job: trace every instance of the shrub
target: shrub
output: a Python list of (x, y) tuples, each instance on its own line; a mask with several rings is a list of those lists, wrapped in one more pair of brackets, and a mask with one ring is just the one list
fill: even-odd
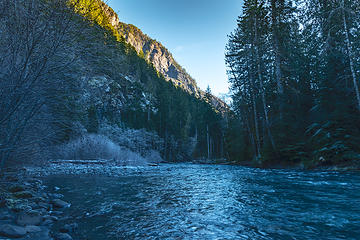
[(108, 138), (102, 135), (88, 134), (90, 135), (85, 135), (75, 140), (69, 142), (58, 147), (57, 146), (56, 157), (60, 159), (77, 160), (97, 160), (102, 159), (107, 160), (111, 160), (119, 164), (133, 165), (137, 165), (146, 164), (146, 160), (138, 154), (133, 152), (127, 148), (121, 147), (113, 142)]

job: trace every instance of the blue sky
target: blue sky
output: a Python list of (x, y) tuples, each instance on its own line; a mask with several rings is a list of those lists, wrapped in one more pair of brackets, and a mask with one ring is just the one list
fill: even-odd
[(178, 63), (183, 66), (190, 75), (197, 80), (198, 86), (204, 90), (209, 85), (215, 95), (228, 92), (228, 87), (224, 57), (225, 46), (227, 42), (227, 35), (235, 29), (236, 25), (236, 19), (241, 14), (242, 0), (133, 0), (108, 0), (107, 2), (119, 15), (120, 21), (132, 24), (139, 28), (150, 37), (162, 43), (171, 52)]

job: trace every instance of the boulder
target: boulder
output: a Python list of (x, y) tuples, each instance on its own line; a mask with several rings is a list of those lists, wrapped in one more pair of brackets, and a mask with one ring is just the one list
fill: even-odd
[(52, 202), (53, 206), (56, 208), (65, 208), (70, 207), (71, 204), (59, 199), (54, 199)]
[(0, 236), (3, 236), (13, 238), (19, 238), (25, 236), (27, 232), (26, 232), (25, 228), (18, 226), (7, 224), (0, 226)]
[(32, 211), (27, 213), (24, 212), (19, 214), (18, 219), (17, 217), (16, 223), (21, 226), (32, 225), (39, 225), (42, 223), (43, 219), (43, 218), (38, 212)]

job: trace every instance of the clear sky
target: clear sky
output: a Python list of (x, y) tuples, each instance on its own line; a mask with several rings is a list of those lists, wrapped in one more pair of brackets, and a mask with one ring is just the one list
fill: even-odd
[(186, 70), (197, 82), (199, 87), (205, 90), (208, 84), (215, 95), (228, 92), (228, 86), (224, 58), (225, 46), (227, 42), (227, 35), (235, 29), (236, 25), (236, 19), (241, 14), (242, 0), (110, 0), (106, 1), (118, 14), (120, 21), (132, 24), (139, 28), (150, 37), (162, 43), (171, 52), (178, 63), (183, 66)]

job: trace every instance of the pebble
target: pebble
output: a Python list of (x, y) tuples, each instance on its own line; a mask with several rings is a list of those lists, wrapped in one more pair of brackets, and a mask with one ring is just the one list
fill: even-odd
[(70, 207), (71, 204), (59, 199), (56, 199), (52, 200), (52, 203), (55, 208), (65, 208)]
[(0, 216), (0, 220), (6, 221), (7, 220), (12, 220), (13, 218), (13, 216), (9, 214), (5, 214)]
[(32, 225), (39, 225), (43, 221), (43, 217), (37, 212), (33, 211), (32, 212), (24, 213), (19, 214), (18, 219), (17, 217), (16, 223), (21, 226)]
[(51, 211), (50, 213), (53, 215), (61, 215), (64, 213), (61, 211)]
[(60, 232), (65, 233), (71, 233), (75, 231), (78, 227), (78, 224), (77, 223), (73, 223), (71, 224), (65, 224), (61, 229), (60, 227)]
[(44, 226), (52, 225), (54, 222), (52, 220), (48, 219), (46, 220), (41, 224)]
[(72, 238), (69, 234), (65, 233), (59, 233), (54, 236), (55, 240), (72, 240)]
[(45, 218), (43, 219), (47, 220), (48, 219), (53, 221), (57, 221), (60, 219), (58, 217), (54, 216), (47, 215), (43, 217)]
[(19, 185), (14, 185), (8, 188), (9, 192), (15, 193), (16, 192), (20, 192), (25, 190), (23, 186)]
[(50, 204), (42, 202), (39, 202), (38, 204), (39, 208), (44, 208), (42, 209), (50, 210), (51, 206)]
[(25, 227), (26, 232), (28, 233), (32, 233), (41, 232), (42, 230), (39, 226), (29, 225)]

